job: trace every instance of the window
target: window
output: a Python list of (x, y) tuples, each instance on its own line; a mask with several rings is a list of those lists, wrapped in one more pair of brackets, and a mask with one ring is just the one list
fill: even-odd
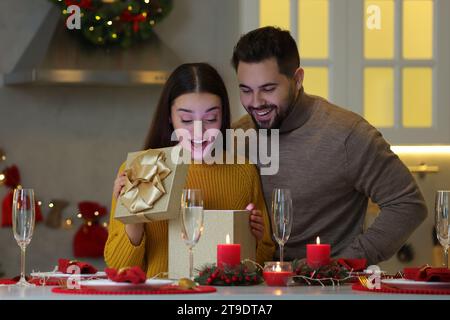
[(446, 16), (450, 10), (450, 1), (434, 0), (246, 0), (242, 6), (241, 20), (241, 31), (246, 32), (259, 26), (276, 25), (289, 30), (297, 41), (301, 58), (301, 64), (305, 71), (304, 87), (306, 92), (322, 96), (337, 104), (360, 114), (380, 130), (391, 143), (450, 143), (450, 131), (448, 123), (450, 119), (450, 91), (447, 87), (450, 82), (450, 38), (446, 35), (450, 27), (450, 19)]

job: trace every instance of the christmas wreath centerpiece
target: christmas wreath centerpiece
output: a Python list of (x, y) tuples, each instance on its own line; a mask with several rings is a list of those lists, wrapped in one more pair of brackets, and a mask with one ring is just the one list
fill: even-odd
[(119, 45), (123, 47), (128, 47), (135, 43), (148, 39), (152, 35), (152, 31), (155, 25), (168, 15), (172, 8), (172, 0), (49, 0), (59, 6), (66, 21), (74, 13), (67, 11), (69, 7), (73, 5), (80, 7), (80, 29), (71, 31), (79, 32), (82, 37), (95, 45)]
[(296, 284), (319, 285), (323, 286), (328, 285), (338, 285), (349, 282), (350, 282), (358, 278), (351, 273), (364, 270), (366, 266), (366, 259), (340, 259), (334, 259), (330, 261), (330, 263), (316, 268), (309, 266), (306, 259), (296, 260), (292, 262), (294, 273), (292, 279)]
[(201, 285), (231, 286), (246, 286), (259, 284), (263, 282), (262, 271), (262, 267), (250, 260), (244, 260), (239, 265), (231, 267), (226, 265), (219, 267), (214, 264), (205, 264), (199, 271), (197, 269), (198, 275), (194, 280)]

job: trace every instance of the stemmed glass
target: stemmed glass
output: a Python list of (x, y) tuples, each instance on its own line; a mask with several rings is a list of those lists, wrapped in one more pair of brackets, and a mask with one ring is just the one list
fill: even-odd
[(450, 244), (450, 240), (449, 235), (450, 231), (449, 216), (449, 201), (450, 191), (441, 190), (436, 192), (435, 207), (435, 226), (438, 239), (443, 248), (443, 266), (448, 269), (448, 251)]
[(189, 251), (189, 278), (193, 280), (193, 248), (198, 242), (203, 231), (204, 212), (203, 209), (203, 200), (202, 191), (198, 189), (184, 189), (182, 194), (181, 205), (181, 220), (182, 238), (187, 246)]
[(21, 250), (21, 268), (20, 279), (16, 284), (16, 286), (35, 286), (26, 281), (25, 274), (25, 251), (32, 238), (35, 224), (35, 206), (34, 193), (33, 189), (15, 189), (13, 197), (13, 230), (14, 236)]
[(285, 189), (275, 188), (272, 194), (272, 212), (271, 217), (273, 229), (273, 234), (275, 239), (279, 245), (280, 249), (280, 259), (281, 265), (283, 262), (283, 253), (284, 245), (288, 240), (290, 236), (292, 226), (293, 218), (293, 211), (291, 194), (289, 189)]

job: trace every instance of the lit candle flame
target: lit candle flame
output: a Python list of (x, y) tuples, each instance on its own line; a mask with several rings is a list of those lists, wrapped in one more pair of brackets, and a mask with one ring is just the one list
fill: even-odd
[(320, 238), (318, 235), (316, 239), (316, 244), (319, 245), (320, 245)]
[(226, 244), (230, 244), (230, 236), (228, 233), (226, 236)]
[(280, 264), (277, 264), (276, 269), (275, 267), (275, 272), (281, 272), (281, 268)]

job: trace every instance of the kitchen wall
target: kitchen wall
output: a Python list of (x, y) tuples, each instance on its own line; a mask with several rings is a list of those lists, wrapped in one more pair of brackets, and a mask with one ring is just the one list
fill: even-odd
[[(118, 167), (125, 158), (127, 152), (140, 149), (162, 87), (140, 87), (24, 86), (8, 87), (0, 83), (0, 145), (7, 153), (7, 163), (0, 163), (0, 170), (5, 165), (17, 164), (21, 171), (23, 186), (34, 188), (39, 199), (47, 203), (53, 199), (62, 199), (70, 201), (70, 206), (64, 210), (64, 217), (75, 217), (78, 202), (85, 200), (97, 201), (109, 207), (113, 181)], [(238, 92), (234, 73), (229, 62), (233, 46), (239, 35), (238, 0), (175, 0), (172, 13), (155, 29), (159, 36), (185, 62), (207, 61), (216, 67), (223, 76), (229, 91), (231, 101), (238, 102)], [(1, 0), (0, 5), (0, 74), (12, 69), (52, 4), (45, 0)], [(57, 257), (72, 257), (72, 238), (81, 221), (75, 221), (75, 227), (70, 230), (53, 230), (39, 223), (29, 248), (27, 266), (36, 270), (47, 271), (55, 265)], [(0, 268), (10, 277), (19, 273), (19, 249), (14, 240), (11, 228), (0, 228)], [(232, 105), (234, 117), (242, 113), (240, 105), (236, 103)], [(0, 186), (0, 200), (8, 190)], [(103, 263), (102, 258), (91, 261), (101, 267)], [(45, 217), (49, 210), (47, 206), (44, 210)]]

